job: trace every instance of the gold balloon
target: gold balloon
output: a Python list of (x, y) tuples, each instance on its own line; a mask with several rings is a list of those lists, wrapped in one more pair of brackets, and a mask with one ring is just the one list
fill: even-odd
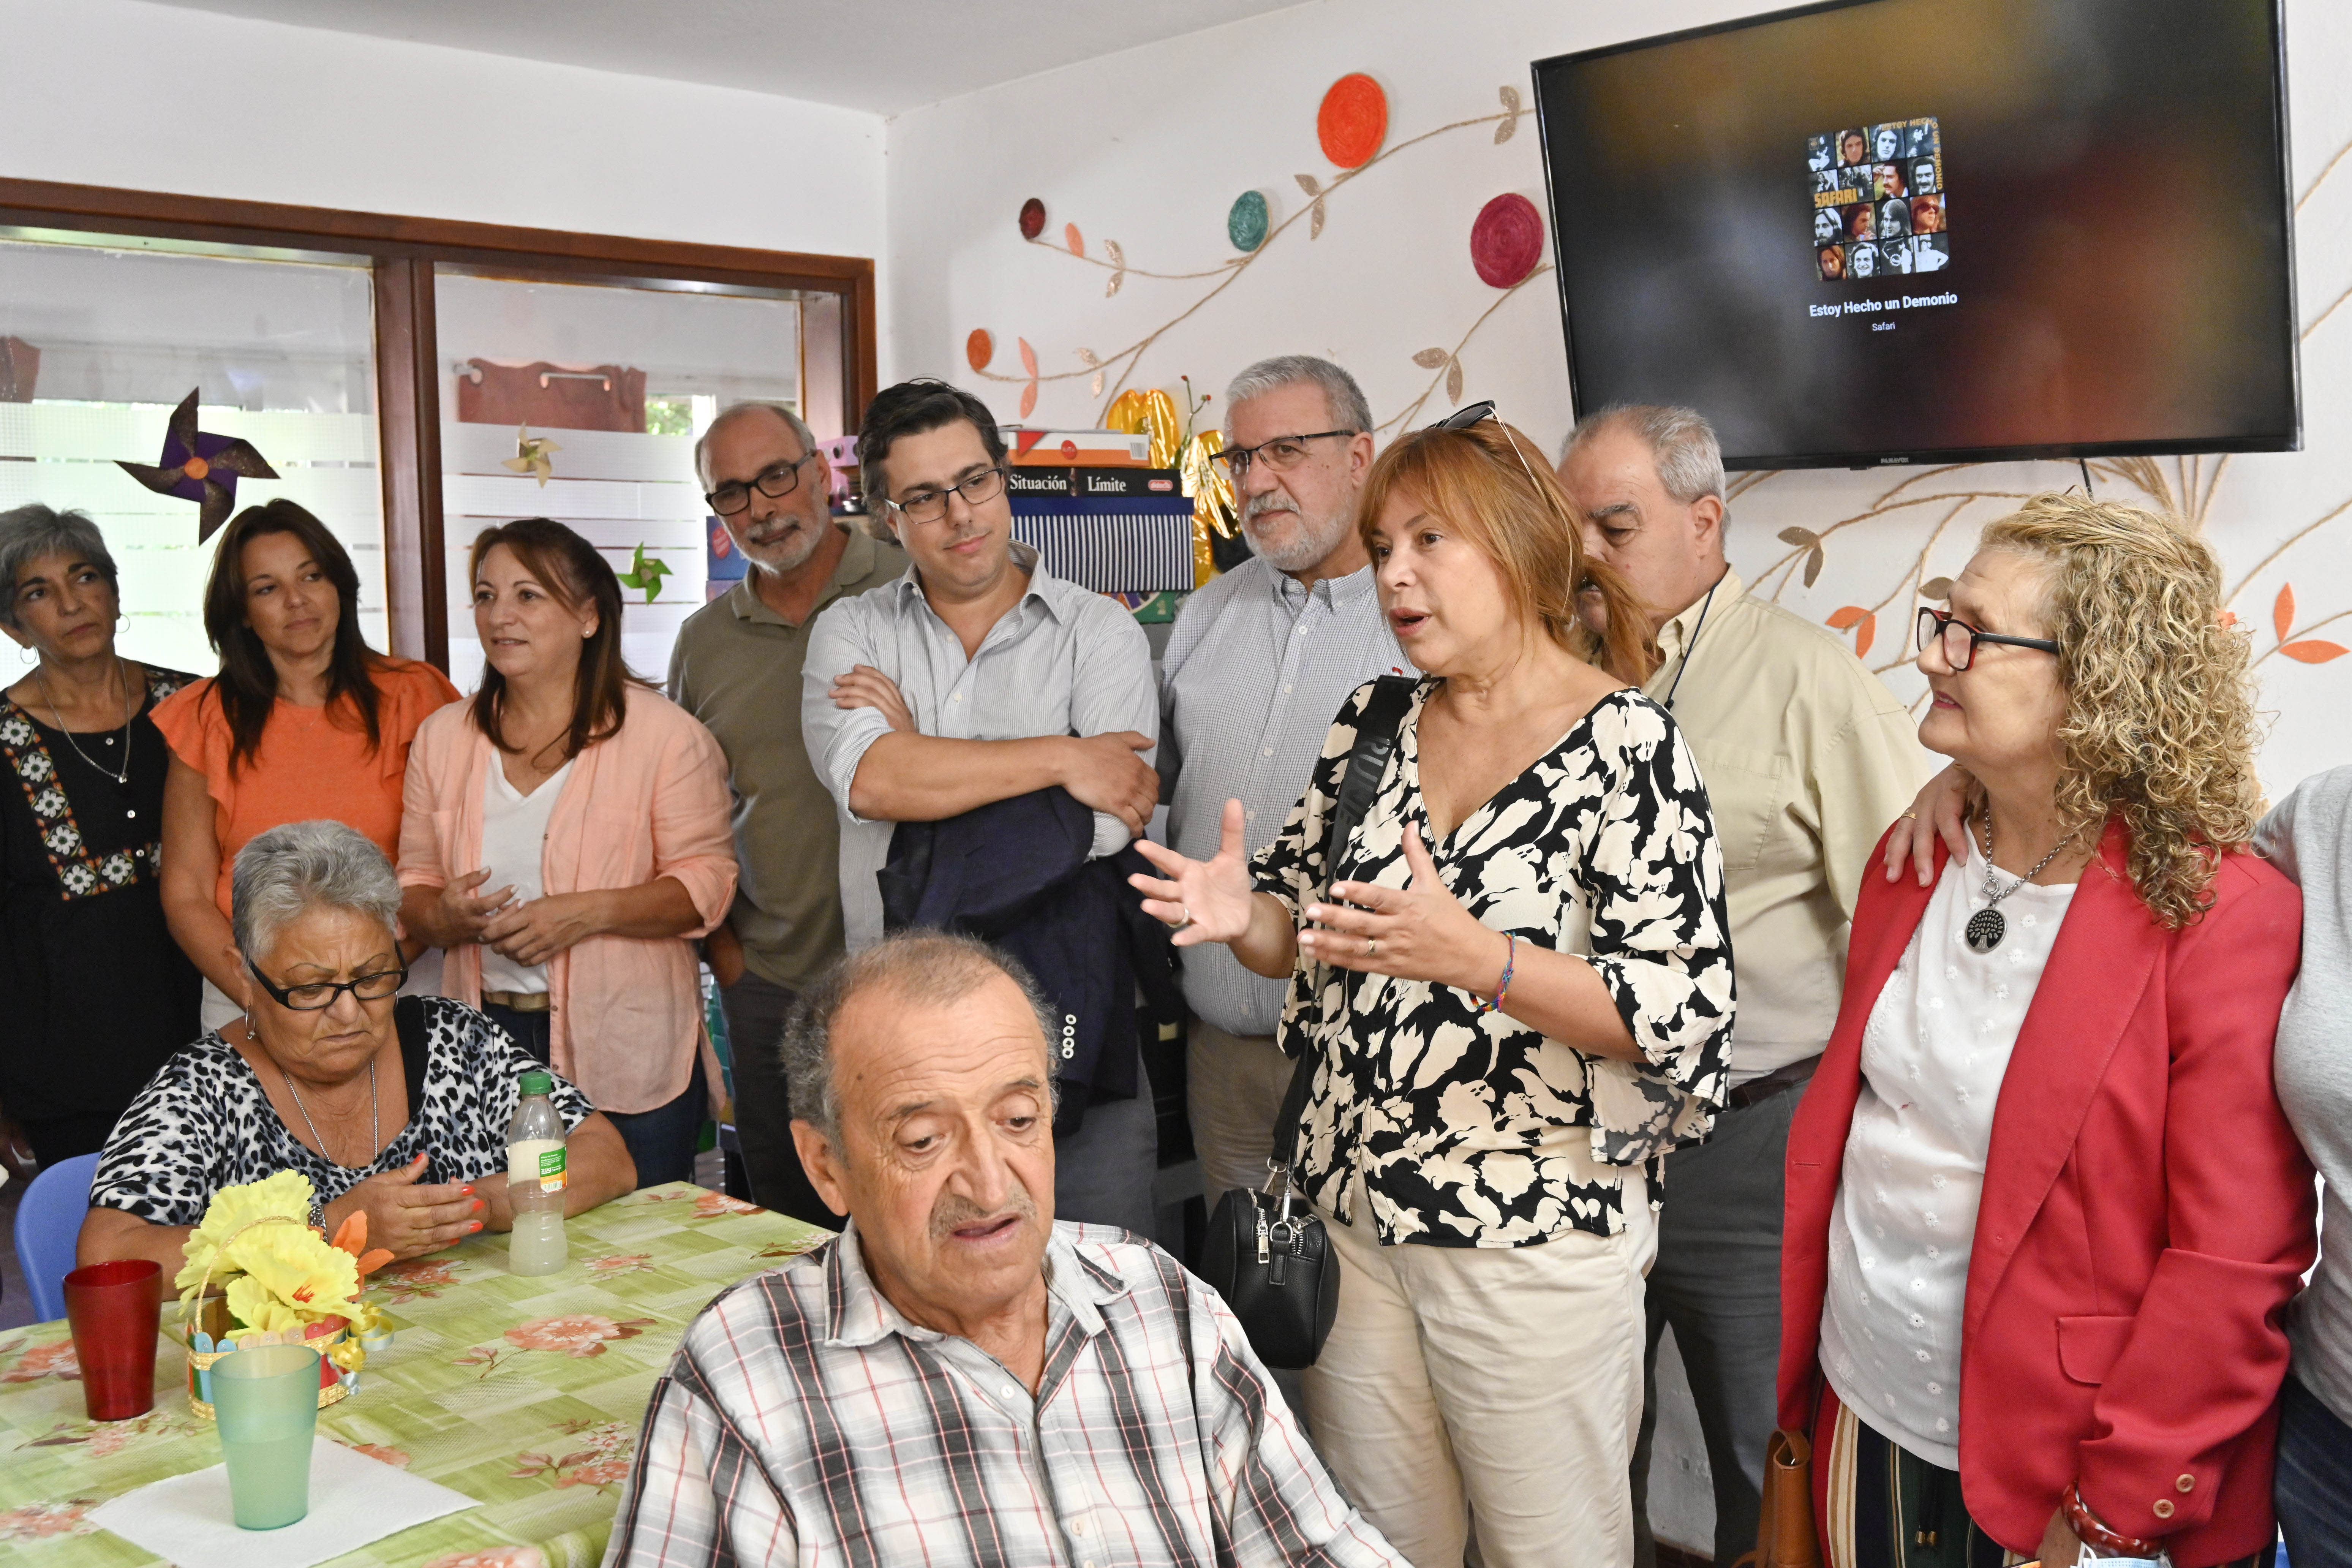
[(1182, 429), (1173, 400), (1165, 390), (1129, 388), (1113, 401), (1105, 416), (1106, 428), (1129, 434), (1147, 434), (1150, 437), (1148, 462), (1153, 468), (1174, 468)]
[(1207, 584), (1215, 574), (1210, 533), (1230, 540), (1236, 532), (1234, 498), (1228, 468), (1213, 458), (1224, 447), (1221, 431), (1210, 429), (1197, 432), (1185, 447), (1181, 466), (1182, 489), (1194, 500), (1193, 545), (1196, 587)]

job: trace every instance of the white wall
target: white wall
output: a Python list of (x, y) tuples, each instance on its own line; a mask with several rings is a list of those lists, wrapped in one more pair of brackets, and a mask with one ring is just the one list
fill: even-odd
[[(1461, 345), (1466, 400), (1486, 397), (1549, 447), (1564, 435), (1570, 413), (1557, 296), (1547, 274), (1504, 300), (1471, 270), (1466, 237), (1481, 205), (1507, 190), (1547, 206), (1533, 116), (1499, 145), (1491, 122), (1444, 132), (1388, 158), (1330, 195), (1320, 237), (1304, 221), (1275, 238), (1233, 285), (1172, 326), (1218, 279), (1157, 279), (1133, 272), (1107, 298), (1110, 270), (1019, 239), (1013, 218), (1026, 196), (1046, 203), (1048, 242), (1075, 222), (1095, 258), (1115, 239), (1134, 268), (1215, 274), (1235, 253), (1223, 233), (1227, 205), (1245, 187), (1265, 190), (1277, 223), (1307, 206), (1300, 173), (1327, 186), (1336, 173), (1316, 142), (1315, 109), (1327, 84), (1350, 70), (1372, 73), (1391, 104), (1388, 146), (1457, 121), (1497, 114), (1505, 85), (1530, 102), (1529, 60), (1768, 8), (1738, 0), (1660, 0), (1642, 7), (1529, 0), (1433, 7), (1412, 0), (1323, 0), (900, 115), (889, 126), (892, 374), (946, 374), (1013, 417), (1020, 381), (986, 381), (966, 368), (963, 342), (975, 326), (996, 334), (995, 373), (1020, 375), (1016, 338), (1034, 345), (1043, 372), (1080, 374), (1041, 384), (1036, 422), (1089, 426), (1101, 407), (1078, 350), (1107, 359), (1164, 326), (1134, 370), (1140, 384), (1215, 389), (1261, 354), (1305, 351), (1334, 357), (1364, 383), (1377, 418), (1428, 419), (1450, 408), (1439, 372), (1414, 364), (1416, 351)], [(2341, 446), (2352, 412), (2352, 307), (2330, 318), (2305, 344), (2305, 452), (2232, 459), (2214, 493), (2208, 521), (2254, 637), (2267, 703), (2281, 715), (2263, 761), (2273, 794), (2347, 754), (2324, 710), (2352, 692), (2352, 659), (2312, 667), (2276, 656), (2272, 611), (2281, 586), (2294, 585), (2296, 635), (2352, 604), (2352, 512), (2320, 526), (2263, 566), (2272, 551), (2352, 496), (2352, 458)], [(1924, 689), (1899, 658), (1914, 581), (1956, 571), (2000, 500), (1955, 500), (1855, 523), (1831, 538), (1818, 582), (1782, 586), (1781, 602), (1821, 621), (1845, 605), (1879, 611), (1869, 659), (1908, 700)], [(2288, 0), (2294, 153), (2300, 189), (2352, 138), (2352, 100), (2334, 87), (2352, 56), (2352, 11), (2324, 0)], [(1792, 524), (1818, 530), (1869, 510), (1912, 473), (1783, 473), (1738, 500), (1730, 542), (1735, 565), (1751, 580), (1791, 553), (1776, 535)], [(2299, 274), (2307, 324), (2352, 283), (2352, 159), (2302, 211)], [(1906, 491), (2018, 490), (2077, 482), (2071, 465), (1973, 468)], [(2351, 643), (2352, 621), (2315, 635)]]
[(9, 60), (7, 138), (0, 145), (0, 174), (21, 177), (696, 242), (877, 257), (883, 252), (883, 121), (876, 115), (760, 94), (254, 21), (127, 0), (0, 0), (0, 33)]
[[(1454, 121), (1500, 113), (1503, 86), (1531, 100), (1528, 63), (1546, 56), (1768, 9), (1736, 0), (1657, 0), (1645, 6), (1519, 0), (1435, 7), (1415, 0), (1323, 0), (903, 114), (889, 125), (893, 374), (941, 374), (978, 392), (1010, 420), (1023, 391), (1016, 338), (1028, 340), (1046, 374), (1080, 373), (1041, 384), (1034, 422), (1086, 427), (1100, 411), (1080, 349), (1113, 363), (1108, 393), (1127, 366), (1115, 354), (1158, 331), (1133, 371), (1140, 384), (1217, 390), (1249, 360), (1278, 352), (1317, 352), (1347, 365), (1365, 385), (1377, 419), (1423, 423), (1454, 405), (1416, 351), (1460, 346), (1465, 401), (1493, 396), (1509, 418), (1553, 448), (1570, 422), (1563, 344), (1554, 280), (1541, 275), (1505, 300), (1472, 271), (1466, 237), (1481, 205), (1507, 190), (1547, 206), (1533, 117), (1498, 145), (1493, 122), (1447, 132), (1397, 153), (1329, 196), (1319, 238), (1305, 221), (1276, 237), (1229, 289), (1203, 300), (1234, 251), (1224, 236), (1227, 206), (1246, 187), (1265, 191), (1276, 223), (1307, 206), (1299, 173), (1327, 187), (1337, 172), (1318, 150), (1314, 116), (1325, 87), (1347, 71), (1371, 72), (1391, 100), (1388, 146)], [(2278, 657), (2271, 614), (2280, 587), (2294, 584), (2297, 636), (2352, 604), (2352, 511), (2301, 533), (2352, 496), (2350, 305), (2307, 338), (2304, 360), (2307, 451), (2234, 459), (2221, 474), (2207, 519), (2255, 640), (2266, 703), (2279, 717), (2263, 760), (2271, 791), (2352, 756), (2336, 717), (2352, 689), (2352, 659), (2310, 667)], [(1782, 603), (1820, 621), (1846, 605), (1879, 611), (1869, 662), (1908, 700), (1924, 689), (1901, 656), (1917, 581), (1957, 570), (2001, 500), (1956, 499), (1855, 523), (1832, 536), (1815, 584), (1773, 576)], [(1782, 528), (1823, 529), (1872, 510), (1918, 471), (1783, 473), (1738, 500), (1729, 543), (1736, 566), (1752, 581), (1791, 555)], [(2324, 0), (2289, 0), (2294, 167), (2302, 189), (2352, 137), (2352, 99), (2336, 86), (2352, 58), (2352, 9)], [(1705, 1457), (1679, 1375), (1667, 1377), (1652, 1512), (1664, 1539), (1705, 1549), (1713, 1524)], [(2352, 158), (2302, 211), (2299, 277), (2306, 324), (2352, 285)], [(1916, 482), (1906, 494), (2061, 487), (2077, 481), (2071, 465), (1984, 468)], [(1093, 258), (1114, 239), (1131, 266), (1209, 279), (1128, 278), (1107, 297), (1111, 272), (1057, 249), (1064, 223), (1076, 224)], [(996, 335), (993, 381), (966, 368), (964, 340), (978, 326)], [(1046, 246), (1021, 243), (1014, 215), (1032, 195), (1047, 205)], [(2337, 621), (2315, 636), (2352, 643), (2352, 622)]]

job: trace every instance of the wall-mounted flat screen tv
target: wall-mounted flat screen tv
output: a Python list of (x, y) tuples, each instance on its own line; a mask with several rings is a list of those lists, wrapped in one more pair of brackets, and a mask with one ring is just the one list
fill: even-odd
[(2300, 427), (2281, 0), (1845, 0), (1543, 60), (1533, 66), (1575, 402), (1580, 415), (1615, 403), (1687, 403), (1713, 419), (1730, 466), (1748, 468), (2108, 455), (2295, 449)]

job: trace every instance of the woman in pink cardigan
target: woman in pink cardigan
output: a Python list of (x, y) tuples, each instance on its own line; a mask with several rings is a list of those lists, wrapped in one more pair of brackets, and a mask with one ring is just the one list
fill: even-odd
[(469, 553), (476, 625), (488, 663), (476, 695), (436, 711), (418, 731), (406, 771), (399, 862), (406, 938), (446, 951), (444, 992), (483, 1009), (525, 1049), (583, 1088), (624, 1135), (643, 1186), (691, 1178), (696, 1142), (718, 1068), (704, 1031), (695, 941), (725, 917), (737, 883), (725, 762), (718, 744), (698, 721), (629, 675), (621, 657), (621, 590), (610, 564), (577, 532), (548, 519), (528, 519), (483, 531)]

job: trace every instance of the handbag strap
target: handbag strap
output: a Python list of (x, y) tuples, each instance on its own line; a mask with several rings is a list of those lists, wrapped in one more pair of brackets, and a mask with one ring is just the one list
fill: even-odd
[[(1370, 806), (1399, 739), (1402, 723), (1418, 683), (1415, 678), (1391, 674), (1378, 678), (1359, 718), (1355, 737), (1329, 825), (1325, 847), (1326, 894), (1337, 877), (1339, 862)], [(1312, 1054), (1303, 1045), (1274, 1125), (1272, 1165), (1277, 1163), (1285, 1176), (1294, 1159), (1315, 1063)]]

